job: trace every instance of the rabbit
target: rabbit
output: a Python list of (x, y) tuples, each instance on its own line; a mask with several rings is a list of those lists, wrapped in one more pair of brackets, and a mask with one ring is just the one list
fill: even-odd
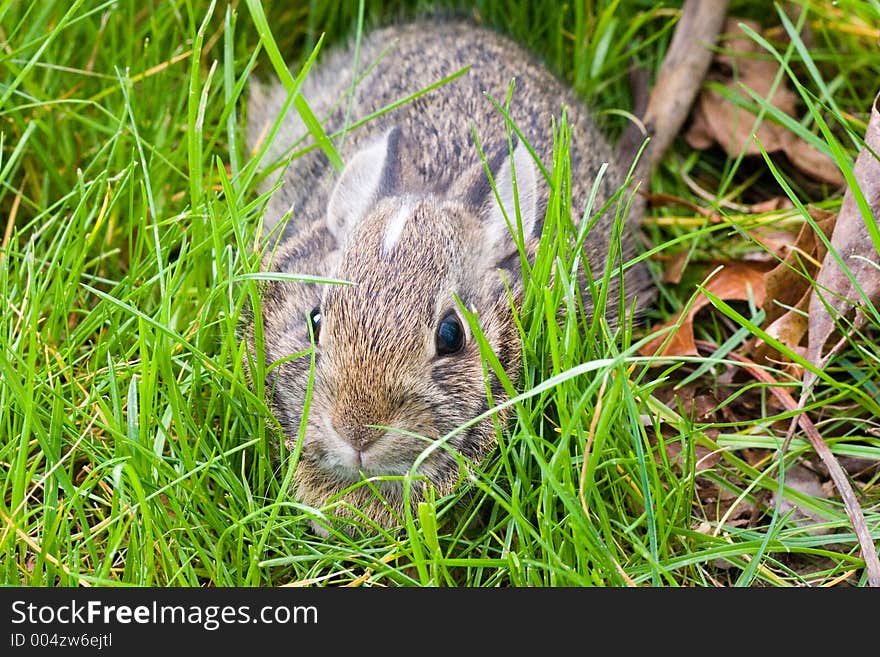
[[(290, 161), (265, 206), (264, 227), (277, 237), (263, 261), (265, 271), (293, 273), (351, 282), (343, 284), (271, 280), (262, 288), (260, 309), (264, 337), (267, 396), (289, 450), (300, 450), (291, 492), (297, 501), (320, 510), (333, 502), (332, 514), (351, 523), (356, 515), (386, 529), (400, 523), (406, 504), (422, 500), (429, 484), (441, 495), (452, 492), (463, 475), (461, 464), (479, 464), (496, 442), (496, 427), (488, 416), (424, 453), (433, 443), (491, 408), (509, 398), (491, 367), (484, 371), (480, 350), (465, 312), (472, 314), (511, 382), (521, 374), (521, 340), (513, 315), (522, 305), (525, 287), (518, 239), (529, 259), (534, 257), (546, 211), (550, 185), (528, 146), (541, 163), (552, 163), (552, 121), (565, 109), (571, 126), (572, 213), (582, 213), (601, 166), (607, 166), (593, 208), (598, 209), (624, 184), (627, 167), (618, 161), (581, 100), (528, 51), (500, 33), (466, 19), (422, 19), (368, 31), (359, 47), (361, 79), (351, 97), (354, 46), (342, 47), (321, 58), (308, 75), (301, 92), (329, 135), (417, 91), (468, 66), (466, 74), (347, 132), (339, 145), (345, 168), (337, 172), (318, 147)], [(251, 82), (248, 103), (248, 145), (256, 152), (288, 97), (283, 85)], [(600, 278), (615, 234), (612, 208), (590, 230), (582, 250), (594, 277)], [(278, 162), (308, 135), (298, 115), (291, 110), (274, 137), (263, 162)], [(650, 283), (643, 265), (635, 265), (626, 273), (626, 297), (643, 306)], [(634, 253), (634, 216), (620, 236), (624, 262)], [(513, 80), (509, 118), (523, 138), (515, 134), (492, 98), (503, 106)], [(252, 320), (245, 331), (251, 354), (257, 353)], [(416, 480), (407, 488), (403, 481), (421, 455)], [(609, 298), (617, 308), (617, 279), (612, 277)], [(267, 175), (262, 191), (272, 190), (274, 177)], [(317, 531), (327, 533), (330, 527), (313, 520)], [(614, 322), (614, 309), (602, 310)]]

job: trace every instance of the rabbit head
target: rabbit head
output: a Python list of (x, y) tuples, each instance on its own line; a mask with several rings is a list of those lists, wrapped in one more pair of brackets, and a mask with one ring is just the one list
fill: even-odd
[[(485, 368), (479, 346), (466, 315), (471, 314), (508, 376), (515, 380), (520, 371), (520, 337), (512, 316), (522, 297), (520, 253), (533, 251), (539, 226), (539, 172), (522, 142), (509, 149), (506, 139), (486, 160), (461, 173), (447, 191), (423, 190), (404, 183), (405, 154), (400, 129), (392, 128), (363, 145), (349, 160), (330, 193), (324, 220), (279, 249), (273, 267), (327, 276), (352, 284), (320, 284), (273, 280), (264, 293), (263, 319), (272, 406), (290, 450), (300, 448), (293, 489), (298, 500), (318, 508), (335, 499), (349, 503), (333, 513), (350, 516), (358, 510), (383, 525), (395, 524), (407, 502), (421, 497), (423, 485), (432, 485), (441, 495), (451, 491), (461, 474), (459, 462), (479, 462), (494, 441), (495, 429), (490, 416), (438, 443), (434, 443), (490, 408), (507, 398), (491, 367)], [(403, 479), (412, 469), (417, 476), (405, 500)], [(314, 263), (304, 256), (324, 245), (327, 253)]]

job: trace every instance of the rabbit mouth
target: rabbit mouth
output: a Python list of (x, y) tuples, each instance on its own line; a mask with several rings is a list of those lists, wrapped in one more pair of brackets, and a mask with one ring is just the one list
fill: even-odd
[(411, 472), (414, 460), (399, 457), (391, 458), (384, 450), (371, 446), (364, 449), (357, 449), (347, 444), (337, 446), (323, 453), (317, 464), (319, 468), (337, 478), (351, 483), (355, 483), (365, 477), (403, 477)]
[(459, 459), (446, 448), (439, 447), (435, 441), (414, 440), (409, 435), (407, 441), (399, 441), (401, 434), (390, 429), (370, 444), (358, 449), (334, 431), (322, 431), (320, 425), (309, 425), (302, 447), (301, 458), (295, 473), (294, 493), (298, 499), (311, 505), (322, 506), (334, 500), (344, 499), (361, 512), (382, 516), (384, 524), (394, 523), (403, 510), (406, 497), (412, 502), (423, 498), (425, 488), (431, 488), (441, 495), (451, 494), (462, 475)]
[[(381, 432), (371, 440), (360, 443), (348, 440), (337, 430), (326, 416), (307, 434), (302, 453), (314, 468), (343, 483), (355, 483), (365, 477), (403, 477), (410, 473), (423, 448), (430, 443), (411, 445), (412, 438), (403, 439), (405, 434), (392, 430)], [(437, 455), (430, 455), (415, 471), (421, 475), (432, 469), (429, 464)]]
[(364, 477), (405, 476), (412, 468), (415, 457), (390, 450), (388, 444), (391, 432), (387, 432), (378, 439), (367, 445), (356, 447), (342, 437), (327, 423), (320, 435), (311, 445), (305, 444), (306, 452), (312, 451), (310, 460), (314, 467), (340, 482), (355, 483)]

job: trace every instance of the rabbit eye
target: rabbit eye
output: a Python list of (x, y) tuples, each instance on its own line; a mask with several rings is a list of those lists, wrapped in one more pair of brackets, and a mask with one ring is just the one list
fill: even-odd
[(319, 306), (315, 306), (309, 313), (309, 320), (315, 343), (317, 343), (319, 339), (321, 320), (321, 311)]
[(460, 320), (454, 311), (450, 310), (441, 320), (437, 327), (436, 338), (436, 346), (437, 354), (441, 356), (450, 355), (458, 352), (463, 348), (465, 340), (464, 330)]

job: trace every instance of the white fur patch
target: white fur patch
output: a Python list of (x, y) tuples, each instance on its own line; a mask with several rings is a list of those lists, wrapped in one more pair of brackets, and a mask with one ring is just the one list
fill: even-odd
[(383, 255), (388, 255), (394, 249), (402, 234), (405, 226), (412, 212), (412, 204), (404, 202), (387, 223), (383, 240)]

